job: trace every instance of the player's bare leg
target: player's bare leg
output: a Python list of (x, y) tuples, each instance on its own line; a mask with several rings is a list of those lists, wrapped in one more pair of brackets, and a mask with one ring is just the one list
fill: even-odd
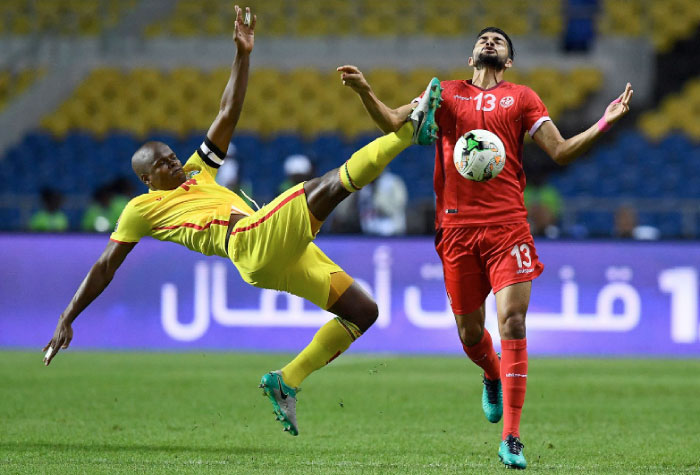
[(499, 450), (499, 457), (504, 464), (511, 468), (525, 468), (527, 464), (522, 451), (523, 445), (520, 441), (519, 427), (522, 409), (525, 398), (528, 368), (526, 331), (525, 320), (530, 298), (531, 288), (531, 281), (509, 285), (496, 293), (496, 300), (502, 351), (501, 378), (503, 386), (504, 404), (504, 423), (502, 440)]
[(464, 351), (473, 362), (484, 370), (483, 378), (482, 407), (485, 416), (489, 422), (495, 423), (501, 420), (503, 412), (502, 391), (500, 375), (500, 363), (498, 355), (494, 349), (491, 336), (485, 326), (485, 307), (483, 303), (477, 310), (464, 315), (454, 314)]

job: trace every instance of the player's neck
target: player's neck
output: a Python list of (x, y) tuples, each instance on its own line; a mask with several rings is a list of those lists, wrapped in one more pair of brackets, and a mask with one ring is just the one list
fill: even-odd
[(500, 82), (503, 80), (503, 70), (496, 70), (492, 68), (485, 67), (485, 68), (478, 69), (474, 68), (474, 73), (472, 79), (472, 83), (473, 85), (482, 89), (489, 89), (496, 86)]

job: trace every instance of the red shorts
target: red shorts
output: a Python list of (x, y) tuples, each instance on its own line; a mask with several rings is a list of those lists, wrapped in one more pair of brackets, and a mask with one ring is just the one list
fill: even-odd
[(446, 288), (453, 312), (459, 315), (464, 315), (476, 310), (481, 306), (492, 288), (495, 293), (507, 286), (515, 283), (531, 281), (542, 273), (544, 266), (539, 261), (527, 221), (523, 223), (438, 229), (435, 240), (436, 250), (442, 261)]

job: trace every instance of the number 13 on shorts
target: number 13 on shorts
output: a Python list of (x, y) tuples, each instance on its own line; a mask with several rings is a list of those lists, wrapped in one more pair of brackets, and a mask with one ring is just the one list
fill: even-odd
[(530, 247), (525, 243), (521, 244), (516, 244), (512, 249), (510, 254), (516, 258), (518, 269), (522, 270), (525, 268), (530, 268), (532, 264), (532, 260), (530, 254)]

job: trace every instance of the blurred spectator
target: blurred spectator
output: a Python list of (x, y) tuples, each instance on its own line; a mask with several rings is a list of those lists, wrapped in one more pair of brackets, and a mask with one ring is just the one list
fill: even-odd
[(62, 232), (68, 230), (68, 219), (65, 213), (61, 209), (63, 202), (63, 196), (56, 190), (49, 188), (42, 188), (41, 193), (42, 209), (38, 211), (30, 218), (29, 229), (33, 231), (54, 232)]
[(425, 198), (411, 200), (410, 209), (410, 213), (407, 213), (407, 234), (432, 235), (435, 233), (435, 221), (436, 217), (435, 206), (435, 197)]
[(278, 189), (280, 193), (285, 191), (294, 185), (310, 179), (314, 177), (314, 167), (310, 159), (306, 155), (300, 154), (295, 154), (287, 157), (284, 162), (284, 167), (285, 179), (280, 185)]
[(113, 187), (109, 185), (103, 185), (96, 190), (93, 194), (93, 200), (84, 213), (81, 223), (82, 230), (88, 232), (106, 232), (111, 231), (114, 227), (116, 220), (112, 221), (110, 206), (113, 195)]
[(562, 211), (562, 199), (557, 189), (553, 186), (547, 183), (547, 174), (542, 170), (533, 170), (528, 176), (528, 181), (524, 193), (524, 200), (528, 213), (528, 219), (530, 223), (531, 231), (534, 236), (542, 236), (552, 239), (557, 239), (560, 235), (559, 223)]
[(220, 167), (216, 177), (216, 182), (225, 187), (238, 194), (243, 194), (242, 198), (246, 199), (245, 194), (252, 196), (253, 190), (252, 184), (248, 181), (241, 181), (241, 171), (239, 162), (237, 158), (237, 150), (234, 144), (230, 142), (223, 165)]
[(622, 205), (617, 210), (615, 214), (615, 222), (614, 237), (626, 239), (645, 240), (657, 240), (660, 236), (660, 232), (656, 227), (648, 225), (638, 225), (638, 214), (636, 208), (631, 205)]
[(358, 191), (358, 206), (362, 233), (385, 236), (406, 234), (406, 208), (408, 197), (406, 185), (399, 176), (385, 170), (376, 180)]

